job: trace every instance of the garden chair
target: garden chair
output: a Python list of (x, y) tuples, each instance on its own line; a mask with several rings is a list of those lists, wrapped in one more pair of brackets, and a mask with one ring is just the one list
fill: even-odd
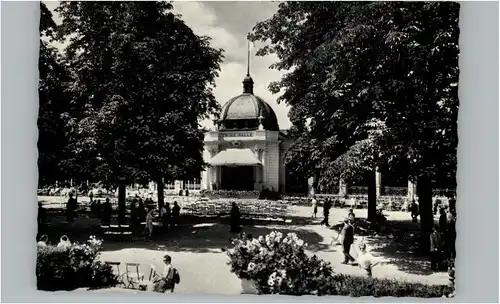
[(150, 268), (149, 273), (148, 280), (144, 280), (144, 279), (140, 282), (139, 283), (139, 288), (144, 291), (148, 290), (147, 289), (147, 286), (152, 284), (154, 279), (157, 275), (157, 272), (154, 265), (152, 264), (150, 264)]
[[(126, 271), (125, 275), (127, 288), (134, 288), (134, 284), (138, 284), (138, 285), (142, 283), (144, 279), (144, 275), (139, 272), (139, 268), (140, 264), (138, 263), (125, 263)], [(131, 268), (135, 268), (135, 272), (129, 269)]]
[(106, 261), (105, 264), (109, 265), (116, 269), (117, 270), (112, 272), (115, 272), (118, 278), (118, 283), (124, 286), (126, 286), (126, 285), (123, 279), (124, 274), (121, 273), (120, 268), (121, 262), (111, 261)]

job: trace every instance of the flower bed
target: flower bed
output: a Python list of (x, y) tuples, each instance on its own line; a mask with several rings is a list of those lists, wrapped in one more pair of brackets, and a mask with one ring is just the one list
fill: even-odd
[(228, 198), (239, 199), (258, 199), (261, 192), (256, 190), (252, 191), (246, 191), (224, 190), (203, 190), (199, 192), (202, 197), (206, 197), (210, 199)]
[(253, 281), (259, 294), (284, 294), (293, 295), (310, 294), (311, 291), (321, 289), (326, 277), (330, 277), (333, 273), (329, 263), (319, 260), (316, 256), (310, 257), (306, 255), (305, 250), (307, 244), (298, 238), (295, 234), (291, 233), (285, 236), (279, 232), (272, 232), (265, 237), (261, 236), (257, 239), (249, 240), (238, 239), (234, 241), (235, 249), (227, 251), (230, 261), (231, 271), (236, 274), (239, 278)]
[(112, 267), (98, 260), (101, 248), (102, 242), (91, 236), (86, 243), (82, 244), (73, 243), (69, 248), (59, 248), (54, 246), (38, 247), (37, 256), (36, 272), (37, 280), (37, 288), (40, 290), (54, 291), (59, 290), (71, 290), (82, 287), (96, 288), (101, 287), (115, 286), (117, 282), (117, 277), (113, 274)]
[(257, 239), (237, 239), (233, 241), (234, 247), (227, 252), (231, 269), (239, 278), (247, 282), (252, 282), (257, 292), (261, 294), (308, 295), (340, 295), (357, 297), (366, 296), (422, 297), (426, 298), (448, 296), (453, 293), (453, 288), (445, 285), (434, 286), (417, 283), (411, 283), (392, 280), (352, 276), (335, 274), (330, 264), (321, 260), (314, 255), (309, 257), (305, 252), (307, 245), (293, 233), (285, 235), (279, 232), (272, 232), (265, 236), (261, 236)]

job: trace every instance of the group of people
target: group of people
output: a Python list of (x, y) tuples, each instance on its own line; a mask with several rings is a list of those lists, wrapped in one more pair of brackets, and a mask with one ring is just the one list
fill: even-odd
[[(323, 215), (324, 217), (320, 224), (320, 225), (324, 225), (329, 228), (329, 218), (330, 210), (333, 206), (333, 204), (331, 200), (330, 199), (326, 199), (323, 203), (322, 208), (323, 206)], [(311, 201), (312, 207), (312, 217), (315, 218), (317, 217), (318, 209), (318, 202), (316, 198), (316, 196), (313, 196)]]
[(456, 257), (456, 249), (455, 245), (456, 239), (456, 218), (457, 216), (454, 204), (453, 203), (448, 206), (448, 213), (445, 208), (440, 208), (439, 225), (434, 225), (433, 230), (430, 236), (430, 250), (431, 270), (438, 270), (444, 267), (446, 262), (453, 261)]
[[(59, 248), (67, 249), (67, 248), (71, 247), (71, 243), (67, 235), (62, 235), (57, 246)], [(47, 247), (49, 244), (49, 239), (47, 235), (42, 235), (39, 240), (37, 244), (40, 247)]]
[[(342, 264), (349, 265), (356, 265), (365, 271), (365, 274), (370, 277), (372, 276), (372, 271), (373, 267), (377, 265), (380, 261), (380, 259), (375, 258), (367, 249), (366, 243), (361, 242), (358, 247), (353, 246), (355, 238), (354, 239), (355, 221), (355, 217), (354, 213), (352, 209), (350, 209), (347, 217), (344, 221), (344, 225), (342, 227), (335, 240), (337, 244), (342, 246), (342, 253), (344, 257)], [(357, 258), (354, 258), (351, 254), (351, 248), (357, 253)]]
[[(152, 201), (147, 204), (147, 212), (144, 205), (141, 199), (133, 199), (131, 206), (131, 221), (132, 227), (136, 232), (141, 222), (145, 221), (146, 224), (143, 232), (146, 234), (148, 239), (152, 239), (154, 229), (155, 209), (150, 204)], [(177, 201), (174, 201), (172, 208), (168, 202), (164, 204), (160, 205), (158, 212), (162, 228), (164, 233), (168, 232), (170, 228), (176, 228), (179, 224), (180, 213), (181, 209)]]

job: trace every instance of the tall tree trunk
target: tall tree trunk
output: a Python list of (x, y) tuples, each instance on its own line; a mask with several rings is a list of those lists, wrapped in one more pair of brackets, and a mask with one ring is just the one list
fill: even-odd
[(125, 183), (121, 183), (118, 188), (118, 222), (121, 224), (125, 224), (126, 220), (125, 221), (126, 207), (126, 185)]
[(375, 173), (374, 171), (370, 171), (366, 173), (366, 180), (368, 183), (368, 212), (367, 217), (368, 221), (374, 221), (376, 218), (377, 203), (376, 190), (376, 180)]
[(430, 179), (426, 177), (419, 177), (417, 181), (417, 192), (419, 204), (419, 210), (421, 229), (421, 233), (420, 248), (422, 253), (425, 254), (429, 252), (430, 246), (430, 235), (434, 224), (434, 220), (432, 206), (432, 187)]
[(162, 177), (157, 180), (157, 189), (158, 193), (157, 196), (158, 202), (158, 206), (159, 210), (163, 205), (164, 207), (164, 185)]

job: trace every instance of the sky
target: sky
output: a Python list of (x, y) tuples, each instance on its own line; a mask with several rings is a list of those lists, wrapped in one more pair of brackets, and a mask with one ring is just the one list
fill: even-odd
[[(247, 43), (246, 36), (257, 22), (262, 21), (270, 17), (276, 12), (278, 4), (274, 2), (262, 1), (234, 1), (230, 2), (216, 1), (174, 1), (173, 5), (176, 12), (182, 15), (182, 19), (192, 28), (195, 33), (201, 36), (208, 36), (212, 38), (212, 47), (225, 49), (225, 58), (222, 64), (218, 79), (216, 79), (216, 87), (214, 91), (217, 101), (222, 105), (231, 98), (242, 93), (242, 81), (246, 74), (247, 64)], [(256, 49), (251, 52), (250, 72), (254, 82), (254, 93), (269, 103), (276, 113), (280, 129), (288, 129), (291, 125), (288, 116), (288, 107), (283, 104), (277, 104), (276, 100), (279, 95), (272, 94), (267, 88), (270, 82), (279, 80), (284, 73), (280, 71), (269, 69), (270, 65), (277, 61), (277, 57), (273, 56), (260, 57), (254, 56)], [(52, 12), (58, 5), (58, 1), (43, 1)], [(201, 122), (203, 127), (213, 128), (213, 123), (209, 120)], [(60, 21), (57, 15), (53, 15), (56, 22)]]

